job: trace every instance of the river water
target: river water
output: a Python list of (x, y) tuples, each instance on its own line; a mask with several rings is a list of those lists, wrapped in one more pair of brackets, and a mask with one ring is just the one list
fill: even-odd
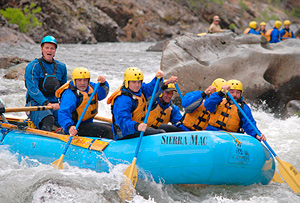
[[(123, 178), (122, 174), (128, 166), (120, 165), (112, 168), (110, 173), (98, 173), (88, 170), (80, 169), (64, 164), (64, 169), (60, 171), (54, 169), (48, 165), (41, 164), (35, 160), (30, 160), (27, 156), (19, 163), (15, 154), (9, 153), (5, 146), (0, 146), (0, 203), (46, 202), (53, 203), (64, 202), (68, 203), (101, 202), (120, 202), (118, 192)], [(87, 67), (91, 72), (91, 80), (96, 81), (96, 77), (100, 74), (105, 76), (110, 85), (110, 95), (122, 82), (125, 69), (132, 66), (139, 67), (143, 72), (145, 77), (144, 81), (148, 82), (154, 77), (155, 73), (160, 67), (161, 52), (145, 52), (152, 43), (101, 43), (94, 45), (59, 45), (55, 58), (67, 64), (69, 74), (75, 67)], [(268, 202), (272, 203), (279, 202), (300, 202), (300, 196), (293, 193), (287, 184), (271, 183), (269, 185), (233, 186), (182, 187), (184, 186), (158, 184), (150, 180), (138, 180), (134, 202), (156, 202), (160, 203), (179, 202)], [(290, 163), (300, 170), (300, 134), (300, 118), (294, 117), (284, 120), (277, 119), (270, 114), (258, 109), (252, 109), (254, 117), (257, 121), (259, 129), (267, 136), (268, 143), (282, 160)], [(1, 99), (6, 107), (15, 107), (24, 106), (26, 90), (24, 86), (24, 81), (9, 80), (2, 78), (7, 70), (0, 70), (1, 79), (0, 84)], [(10, 46), (0, 46), (0, 55), (9, 56), (16, 56), (30, 60), (41, 56), (39, 45), (23, 45), (18, 47)], [(99, 116), (110, 117), (110, 107), (106, 105), (106, 99), (99, 104)], [(24, 113), (12, 113), (5, 116), (27, 117)], [(32, 168), (32, 163), (37, 166)]]

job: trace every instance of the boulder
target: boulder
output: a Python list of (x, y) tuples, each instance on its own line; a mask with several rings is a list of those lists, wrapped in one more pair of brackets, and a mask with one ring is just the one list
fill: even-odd
[(173, 75), (177, 75), (179, 80), (178, 84), (183, 94), (196, 90), (204, 90), (211, 84), (213, 80), (220, 77), (227, 80), (232, 79), (239, 79), (243, 84), (244, 90), (243, 95), (247, 101), (257, 103), (264, 100), (272, 110), (279, 115), (285, 115), (285, 106), (291, 100), (300, 100), (300, 40), (296, 39), (291, 39), (275, 44), (269, 44), (264, 36), (256, 35), (237, 35), (233, 33), (225, 33), (223, 34), (211, 34), (199, 37), (192, 35), (182, 36), (168, 42), (163, 51), (161, 63), (161, 69), (166, 73), (166, 77)]
[(28, 64), (29, 63), (23, 63), (19, 64), (15, 66), (13, 66), (9, 68), (7, 74), (6, 73), (3, 77), (7, 79), (13, 79), (20, 80), (24, 80), (25, 70), (25, 69)]
[(146, 51), (158, 52), (162, 52), (163, 49), (168, 40), (164, 40), (164, 41), (157, 42), (156, 44), (149, 47)]
[(292, 100), (288, 102), (286, 106), (287, 117), (288, 116), (296, 116), (294, 115), (300, 116), (300, 100)]
[(12, 66), (13, 66), (23, 63), (28, 63), (29, 61), (25, 59), (20, 58), (15, 56), (3, 57), (0, 56), (0, 69), (8, 69)]
[(1, 46), (4, 46), (5, 44), (9, 46), (12, 45), (19, 46), (23, 43), (35, 43), (32, 39), (23, 33), (21, 33), (11, 28), (7, 27), (0, 27), (0, 42)]

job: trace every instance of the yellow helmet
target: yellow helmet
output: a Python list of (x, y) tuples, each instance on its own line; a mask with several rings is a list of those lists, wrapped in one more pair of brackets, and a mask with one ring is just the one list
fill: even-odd
[(229, 85), (230, 85), (231, 89), (241, 90), (243, 93), (243, 87), (242, 83), (238, 80), (232, 79), (234, 80), (230, 80), (226, 83)]
[(275, 20), (274, 27), (276, 27), (278, 29), (281, 27), (282, 23), (282, 22), (277, 20), (276, 22)]
[(129, 81), (139, 81), (139, 80), (143, 81), (144, 77), (142, 72), (139, 68), (135, 67), (129, 67), (129, 69), (128, 67), (124, 73), (124, 82), (125, 88), (128, 88), (129, 84)]
[(284, 25), (290, 25), (291, 24), (289, 20), (285, 20), (284, 23)]
[(261, 27), (262, 25), (266, 26), (266, 23), (265, 22), (261, 22), (260, 25)]
[(217, 92), (221, 90), (221, 87), (227, 84), (227, 81), (225, 79), (221, 78), (218, 78), (214, 80), (211, 86), (214, 86), (215, 87)]
[[(166, 86), (168, 87), (162, 90), (164, 91), (176, 91), (177, 92), (176, 88), (174, 83), (170, 83)], [(161, 97), (163, 96), (163, 93), (162, 93), (158, 96)]]
[(256, 21), (252, 21), (249, 23), (249, 27), (255, 29), (257, 26), (257, 22)]
[(77, 67), (79, 68), (75, 68), (72, 73), (72, 80), (74, 84), (75, 85), (76, 85), (75, 80), (76, 79), (82, 79), (86, 78), (90, 79), (90, 73), (88, 69), (83, 67)]

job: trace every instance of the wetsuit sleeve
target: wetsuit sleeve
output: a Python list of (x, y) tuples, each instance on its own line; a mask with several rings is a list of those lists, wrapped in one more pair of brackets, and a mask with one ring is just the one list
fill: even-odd
[[(109, 92), (109, 85), (107, 81), (104, 82), (106, 83), (101, 83), (100, 86), (97, 91), (98, 99), (99, 101), (105, 99)], [(97, 83), (90, 82), (90, 84), (91, 84), (94, 89), (96, 85), (96, 84)]]
[(220, 92), (215, 92), (211, 94), (208, 98), (206, 98), (204, 102), (204, 106), (209, 112), (214, 113), (216, 110), (218, 106), (222, 101), (224, 94), (223, 92), (219, 91)]
[[(152, 94), (155, 86), (156, 81), (156, 77), (149, 83), (143, 83), (141, 89), (142, 92), (146, 98), (147, 100), (150, 96), (151, 97)], [(159, 86), (163, 85), (160, 83), (163, 83), (163, 79), (160, 79), (160, 80)]]
[(185, 109), (186, 114), (187, 113), (191, 113), (198, 107), (202, 104), (204, 97), (205, 99), (206, 94), (202, 91), (192, 91), (194, 92), (189, 92), (186, 94), (185, 95), (182, 100), (182, 105)]
[(75, 95), (70, 89), (66, 89), (63, 93), (61, 99), (60, 107), (58, 111), (58, 121), (59, 123), (63, 128), (65, 132), (68, 132), (68, 127), (74, 125), (72, 118), (72, 112), (76, 111), (77, 99)]
[(117, 97), (113, 106), (113, 109), (114, 121), (117, 126), (119, 126), (122, 132), (123, 136), (136, 133), (137, 131), (134, 126), (138, 123), (134, 121), (131, 118), (131, 109), (133, 109), (134, 105), (134, 101), (129, 97), (124, 95), (120, 95), (122, 96)]
[(26, 86), (28, 91), (27, 92), (31, 98), (35, 100), (39, 105), (43, 105), (47, 100), (45, 96), (43, 94), (39, 89), (39, 70), (41, 69), (39, 64), (37, 61), (36, 63), (33, 61), (26, 66), (25, 73), (25, 80)]
[[(249, 123), (243, 116), (242, 118), (242, 123), (243, 121), (242, 127), (247, 134), (250, 135), (255, 138), (257, 134), (256, 133), (255, 131)], [(256, 125), (256, 122), (253, 117), (251, 110), (247, 104), (244, 104), (243, 109), (243, 110), (247, 116), (254, 125), (258, 129)], [(260, 132), (259, 129), (258, 131)]]
[(182, 119), (182, 114), (180, 112), (179, 107), (173, 104), (172, 107), (172, 109), (170, 119), (173, 124), (175, 124)]

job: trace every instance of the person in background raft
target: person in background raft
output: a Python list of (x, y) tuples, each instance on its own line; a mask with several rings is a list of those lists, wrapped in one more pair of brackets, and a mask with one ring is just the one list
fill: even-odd
[(260, 25), (260, 29), (258, 30), (258, 34), (262, 35), (262, 36), (266, 37), (266, 31), (267, 33), (266, 28), (266, 23), (265, 22), (261, 22)]
[(38, 111), (33, 111), (28, 115), (29, 119), (33, 122), (38, 129), (49, 131), (53, 131), (52, 130), (54, 124), (59, 127), (58, 120), (58, 111), (57, 111), (60, 107), (58, 100), (55, 96), (55, 91), (62, 85), (67, 81), (67, 70), (65, 64), (54, 59), (57, 47), (57, 43), (56, 39), (52, 36), (47, 36), (42, 39), (41, 46), (42, 57), (38, 59), (33, 60), (26, 66), (25, 73), (25, 85), (27, 89), (26, 98), (26, 106), (52, 106), (54, 110)]
[(222, 86), (226, 84), (226, 80), (225, 80), (221, 78), (217, 78), (217, 79), (213, 81), (212, 85), (208, 87), (205, 91), (197, 91), (189, 92), (183, 97), (182, 104), (185, 109), (185, 113), (181, 122), (184, 126), (186, 131), (196, 131), (205, 130), (207, 125), (210, 113), (211, 112), (208, 112), (204, 106), (204, 100), (208, 98), (211, 94), (217, 91), (220, 91)]
[(266, 36), (270, 44), (271, 43), (276, 43), (280, 42), (280, 32), (279, 30), (282, 24), (281, 21), (275, 21), (274, 26), (274, 28), (269, 30), (266, 32)]
[(147, 110), (147, 100), (153, 93), (156, 81), (157, 78), (161, 78), (160, 83), (164, 82), (162, 79), (164, 75), (163, 71), (157, 71), (156, 76), (150, 83), (143, 83), (144, 76), (142, 72), (139, 68), (135, 67), (128, 67), (124, 73), (124, 81), (123, 85), (118, 88), (107, 100), (107, 104), (111, 104), (112, 114), (114, 140), (132, 138), (140, 136), (140, 131), (145, 131), (144, 136), (154, 134), (160, 133), (164, 133), (165, 131), (161, 129), (155, 129), (147, 126), (144, 122)]
[(60, 100), (61, 104), (60, 108), (58, 112), (60, 125), (63, 127), (64, 131), (72, 136), (78, 135), (83, 136), (103, 137), (112, 139), (112, 131), (111, 126), (112, 125), (98, 122), (93, 122), (93, 118), (97, 115), (98, 109), (98, 101), (105, 99), (109, 91), (109, 85), (104, 76), (99, 75), (98, 80), (100, 85), (86, 112), (77, 130), (76, 125), (96, 85), (97, 84), (90, 81), (90, 73), (88, 69), (81, 67), (74, 69), (72, 73), (72, 81), (67, 82), (60, 88), (56, 91), (56, 95)]
[(257, 22), (256, 21), (252, 21), (249, 23), (249, 27), (245, 29), (245, 30), (243, 34), (260, 34), (256, 31), (257, 27)]
[[(157, 92), (159, 95), (155, 102), (153, 103), (149, 117), (147, 122), (147, 126), (152, 127), (156, 129), (162, 129), (166, 131), (167, 132), (172, 132), (182, 131), (184, 130), (179, 127), (181, 126), (176, 126), (178, 123), (182, 118), (182, 116), (180, 112), (179, 107), (174, 104), (173, 104), (171, 100), (175, 91), (177, 92), (176, 88), (174, 84), (176, 81), (177, 83), (177, 77), (173, 76), (167, 80), (161, 88), (162, 91)], [(168, 125), (169, 121), (170, 122), (174, 125)]]
[(280, 32), (280, 39), (283, 41), (287, 39), (294, 38), (295, 38), (293, 31), (290, 28), (290, 24), (291, 24), (289, 20), (285, 20), (284, 23), (285, 28), (281, 29)]
[(242, 133), (243, 131), (255, 138), (259, 140), (267, 140), (263, 133), (261, 136), (257, 135), (255, 131), (252, 127), (239, 111), (235, 104), (234, 104), (227, 95), (224, 99), (225, 93), (227, 90), (241, 107), (252, 123), (256, 126), (256, 123), (252, 115), (251, 110), (247, 104), (244, 101), (242, 96), (243, 92), (243, 87), (242, 83), (238, 80), (229, 80), (226, 85), (222, 86), (221, 91), (213, 93), (210, 97), (205, 100), (204, 105), (207, 110), (211, 112), (210, 116), (206, 130), (210, 130), (215, 131), (223, 130), (231, 132), (237, 132)]
[(227, 32), (227, 30), (221, 29), (220, 25), (219, 24), (220, 20), (219, 15), (218, 17), (217, 15), (213, 17), (213, 21), (211, 25), (210, 25), (208, 29), (208, 33), (212, 34), (215, 33), (222, 33)]

